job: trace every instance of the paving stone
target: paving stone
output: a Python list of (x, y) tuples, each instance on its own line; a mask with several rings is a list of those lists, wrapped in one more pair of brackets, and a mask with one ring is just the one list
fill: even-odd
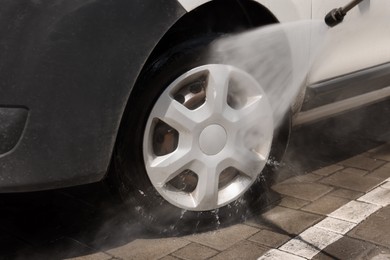
[(347, 166), (361, 169), (371, 171), (379, 167), (385, 163), (384, 161), (379, 160), (370, 158), (366, 156), (362, 155), (358, 155), (358, 156), (353, 157), (342, 162), (340, 163), (343, 165)]
[(327, 176), (344, 168), (343, 166), (337, 165), (331, 165), (326, 167), (313, 171), (314, 174), (322, 175), (323, 176)]
[(276, 230), (279, 229), (283, 232), (290, 234), (298, 234), (309, 227), (320, 221), (322, 217), (318, 215), (306, 212), (295, 210), (277, 206), (262, 215), (264, 219), (274, 226)]
[[(28, 255), (28, 259), (43, 259), (49, 257), (53, 257), (57, 259), (66, 259), (81, 256), (85, 256), (96, 253), (90, 247), (83, 243), (72, 238), (68, 237), (62, 237), (62, 238), (52, 241), (37, 248), (37, 253)], [(95, 257), (103, 257), (101, 254)]]
[(296, 176), (288, 179), (282, 182), (285, 183), (309, 182), (313, 182), (317, 181), (322, 178), (323, 178), (323, 176), (309, 173), (310, 174), (305, 174)]
[[(164, 257), (159, 259), (160, 260), (182, 260), (182, 259), (169, 255)], [(112, 260), (117, 260), (115, 259), (114, 259)]]
[[(69, 259), (73, 258), (80, 259), (107, 259), (107, 254), (103, 253), (97, 253), (93, 249), (82, 243), (78, 241), (68, 237), (64, 237), (40, 246), (34, 248), (34, 251), (27, 250), (19, 255), (19, 259), (46, 259), (44, 258), (53, 259)], [(89, 257), (90, 255), (94, 255), (90, 258)]]
[(341, 206), (349, 202), (350, 200), (338, 197), (325, 195), (327, 196), (322, 197), (308, 205), (303, 207), (302, 210), (307, 211), (318, 214), (325, 215), (326, 215), (332, 212), (337, 209)]
[(347, 168), (346, 168), (341, 171), (342, 172), (354, 174), (362, 176), (367, 175), (365, 174), (369, 173), (369, 171), (355, 168), (349, 168), (351, 167)]
[(390, 259), (390, 254), (378, 254), (378, 255), (370, 257), (367, 259), (374, 260), (386, 260)]
[(315, 225), (315, 227), (321, 228), (327, 230), (340, 234), (344, 235), (345, 234), (354, 228), (357, 224), (351, 222), (338, 219), (330, 217), (328, 217), (323, 220)]
[(264, 247), (261, 246), (255, 243), (248, 241), (241, 241), (230, 248), (211, 258), (209, 259), (214, 260), (229, 260), (229, 259), (233, 260), (240, 259), (244, 260), (251, 259), (256, 259), (268, 251), (268, 248)]
[(0, 258), (5, 256), (17, 254), (19, 254), (22, 249), (29, 249), (31, 246), (14, 236), (7, 234), (2, 230), (0, 230)]
[(328, 184), (348, 189), (362, 192), (366, 192), (368, 191), (380, 183), (382, 181), (379, 179), (366, 176), (364, 177), (349, 173), (342, 172), (338, 172), (320, 181), (321, 183)]
[(168, 239), (170, 238), (164, 238), (162, 239), (138, 239), (131, 242), (125, 245), (106, 251), (108, 254), (124, 259), (158, 259), (163, 257), (191, 243), (181, 238)]
[(384, 149), (385, 146), (390, 145), (390, 143), (386, 143), (381, 145), (380, 145), (369, 150), (368, 152), (371, 153), (375, 153), (380, 150)]
[(249, 225), (248, 226), (257, 228), (259, 230), (271, 230), (273, 229), (272, 226), (267, 223), (262, 217), (257, 216), (247, 219), (244, 223), (245, 225)]
[(272, 249), (263, 255), (262, 257), (258, 258), (258, 260), (281, 260), (285, 259), (292, 260), (305, 260), (305, 258), (300, 257), (293, 254), (288, 253), (280, 250), (274, 249)]
[(321, 252), (311, 259), (319, 260), (336, 259), (368, 259), (367, 257), (370, 252), (375, 246), (373, 244), (358, 240), (347, 237), (344, 237), (339, 240), (335, 242), (327, 247)]
[(297, 237), (289, 241), (285, 244), (278, 248), (283, 251), (291, 253), (302, 257), (311, 259), (314, 256), (321, 250), (325, 248), (339, 239), (343, 237), (336, 233), (318, 228), (312, 227), (305, 231)]
[(343, 220), (355, 223), (359, 223), (365, 219), (380, 208), (379, 206), (362, 202), (354, 201), (352, 201), (338, 209), (330, 214), (328, 215), (331, 217), (337, 218)]
[(112, 255), (111, 257), (110, 255), (100, 252), (92, 254), (83, 256), (71, 258), (67, 258), (67, 260), (107, 260), (112, 259)]
[(390, 168), (387, 164), (375, 170), (367, 176), (379, 178), (383, 180), (390, 178)]
[(387, 145), (384, 145), (375, 149), (376, 150), (371, 151), (372, 153), (372, 157), (383, 160), (388, 161), (390, 162), (390, 144), (385, 144)]
[(261, 231), (249, 238), (248, 240), (267, 246), (273, 248), (275, 248), (281, 245), (285, 242), (291, 238), (289, 236), (274, 232), (267, 230), (261, 230)]
[(283, 197), (279, 204), (279, 206), (281, 206), (294, 209), (299, 209), (306, 205), (310, 203), (309, 201), (299, 199), (287, 196), (285, 197)]
[(273, 185), (272, 189), (281, 194), (300, 199), (310, 201), (314, 201), (326, 194), (330, 192), (333, 188), (329, 186), (317, 183), (279, 183), (281, 184)]
[(378, 187), (358, 199), (360, 201), (361, 201), (377, 205), (382, 206), (386, 206), (390, 204), (390, 189), (382, 188), (383, 187)]
[(373, 243), (387, 247), (390, 247), (390, 206), (382, 209), (372, 215), (365, 221), (348, 233), (349, 236), (359, 239), (369, 241)]
[(203, 233), (186, 237), (189, 241), (205, 245), (214, 249), (221, 250), (219, 251), (225, 250), (238, 242), (246, 239), (259, 231), (259, 229), (245, 225), (239, 224), (212, 232)]
[(184, 259), (188, 260), (207, 259), (219, 253), (218, 251), (196, 243), (192, 243), (184, 247), (173, 253), (171, 254), (174, 256)]
[(369, 256), (368, 254), (367, 259), (374, 260), (386, 260), (390, 259), (390, 250), (389, 248), (385, 248), (380, 246), (375, 246), (375, 248), (374, 249), (370, 251)]
[(365, 193), (349, 190), (340, 188), (328, 194), (331, 196), (334, 196), (343, 198), (352, 200), (362, 196)]
[[(49, 254), (43, 255), (36, 249), (34, 248), (31, 248), (27, 249), (21, 249), (16, 252), (18, 253), (12, 254), (11, 255), (1, 252), (0, 255), (0, 259), (5, 260), (9, 260), (13, 259), (18, 260), (32, 260), (51, 259), (65, 259), (60, 256), (56, 255)], [(55, 256), (56, 258), (53, 257)]]

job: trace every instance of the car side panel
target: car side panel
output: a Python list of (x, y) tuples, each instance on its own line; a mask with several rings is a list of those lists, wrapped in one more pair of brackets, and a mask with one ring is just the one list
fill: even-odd
[(7, 108), (5, 115), (13, 115), (11, 108), (20, 108), (27, 113), (26, 120), (20, 139), (12, 150), (0, 154), (0, 192), (39, 190), (91, 182), (101, 179), (107, 171), (121, 117), (132, 87), (145, 61), (159, 40), (174, 22), (186, 12), (176, 0), (118, 0), (112, 1), (98, 0), (5, 0), (1, 2), (0, 15), (0, 108)]
[[(390, 60), (390, 1), (376, 0), (365, 0), (347, 14), (342, 23), (328, 30), (320, 55), (318, 56), (309, 76), (308, 84), (311, 84), (344, 75), (389, 62)], [(351, 0), (313, 0), (313, 19), (323, 19), (328, 12), (334, 8), (337, 8), (346, 5)]]

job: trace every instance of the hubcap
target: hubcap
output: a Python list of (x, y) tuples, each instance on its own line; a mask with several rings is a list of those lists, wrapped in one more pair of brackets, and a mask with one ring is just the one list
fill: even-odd
[(158, 99), (152, 110), (147, 122), (143, 143), (143, 151), (146, 171), (151, 182), (162, 197), (172, 204), (183, 209), (198, 211), (211, 210), (224, 206), (242, 196), (260, 175), (267, 161), (271, 146), (273, 131), (272, 109), (261, 86), (247, 73), (232, 66), (215, 64), (211, 64), (192, 69), (171, 83)]

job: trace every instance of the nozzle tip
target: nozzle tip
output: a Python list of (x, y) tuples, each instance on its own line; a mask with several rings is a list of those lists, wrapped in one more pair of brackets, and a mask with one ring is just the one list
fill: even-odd
[(341, 8), (331, 10), (325, 17), (325, 22), (328, 26), (333, 27), (342, 22), (344, 18), (345, 14), (342, 10)]

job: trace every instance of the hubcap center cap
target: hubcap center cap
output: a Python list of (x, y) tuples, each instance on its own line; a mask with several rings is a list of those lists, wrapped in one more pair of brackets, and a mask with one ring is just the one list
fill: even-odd
[(200, 135), (199, 140), (199, 144), (201, 149), (205, 154), (210, 155), (215, 155), (221, 151), (223, 151), (222, 150), (226, 144), (227, 138), (227, 134), (225, 129), (221, 126), (217, 124), (213, 124), (208, 126), (204, 129)]

